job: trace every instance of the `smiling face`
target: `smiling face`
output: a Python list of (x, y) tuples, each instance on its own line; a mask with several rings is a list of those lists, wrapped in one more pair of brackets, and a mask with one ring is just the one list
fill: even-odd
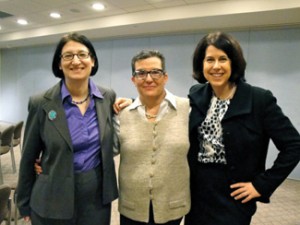
[[(134, 76), (132, 77), (132, 81), (137, 88), (138, 91), (141, 99), (142, 100), (146, 98), (157, 98), (161, 97), (165, 95), (165, 83), (166, 85), (168, 79), (168, 75), (165, 73), (164, 75), (159, 78), (154, 80), (148, 73), (147, 77), (143, 80), (138, 78)], [(157, 57), (150, 57), (150, 58), (139, 60), (135, 62), (135, 70), (137, 71), (142, 70), (147, 71), (156, 70), (160, 70), (162, 69), (162, 65), (161, 60)]]
[[(82, 81), (87, 80), (90, 76), (92, 69), (94, 66), (94, 61), (90, 55), (86, 58), (79, 59), (77, 55), (74, 55), (74, 58), (71, 60), (66, 60), (62, 58), (61, 59), (59, 68), (63, 71), (66, 82), (78, 81)], [(64, 55), (68, 53), (70, 54), (89, 53), (89, 49), (84, 45), (78, 42), (72, 41), (70, 41), (65, 44), (63, 48), (62, 47), (61, 55)]]
[(231, 60), (230, 60), (225, 52), (217, 48), (212, 45), (211, 45), (207, 47), (205, 57), (203, 61), (203, 72), (204, 76), (214, 89), (223, 89), (229, 86), (230, 84), (229, 79), (231, 75)]

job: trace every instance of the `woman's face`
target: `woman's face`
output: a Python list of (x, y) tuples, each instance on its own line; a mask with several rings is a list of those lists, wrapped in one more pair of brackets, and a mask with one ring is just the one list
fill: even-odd
[(210, 83), (213, 88), (220, 88), (227, 86), (229, 83), (229, 79), (231, 75), (231, 61), (228, 57), (226, 53), (224, 51), (217, 48), (212, 45), (211, 45), (207, 47), (205, 57), (203, 61), (203, 72), (204, 76), (209, 83)]
[(62, 49), (61, 55), (62, 55), (59, 68), (63, 71), (66, 82), (71, 81), (76, 81), (85, 80), (89, 78), (93, 67), (94, 67), (94, 59), (89, 55), (90, 53), (88, 48), (84, 45), (78, 42), (72, 41), (70, 41), (66, 43)]

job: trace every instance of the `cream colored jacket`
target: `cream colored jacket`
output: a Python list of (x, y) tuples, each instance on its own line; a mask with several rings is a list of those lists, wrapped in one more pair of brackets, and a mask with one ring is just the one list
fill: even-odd
[(190, 208), (189, 171), (187, 159), (187, 155), (189, 147), (188, 130), (189, 108), (189, 102), (187, 99), (176, 97), (176, 109), (170, 105), (167, 112), (159, 122), (149, 122), (140, 116), (137, 109), (125, 109), (119, 114), (120, 130), (119, 136), (120, 148), (119, 187), (119, 210), (121, 214), (136, 221), (147, 222), (149, 218), (149, 206), (151, 200), (153, 207), (155, 223), (162, 223), (182, 217), (189, 212)]

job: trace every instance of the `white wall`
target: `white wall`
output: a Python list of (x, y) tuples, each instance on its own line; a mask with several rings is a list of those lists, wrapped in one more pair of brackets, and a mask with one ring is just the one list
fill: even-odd
[[(291, 29), (279, 29), (260, 31), (247, 31), (231, 32), (241, 43), (247, 63), (246, 78), (249, 83), (272, 90), (284, 112), (289, 117), (300, 132), (300, 105), (297, 100), (300, 96), (300, 74), (300, 28)], [(138, 94), (131, 82), (131, 57), (142, 49), (146, 48), (157, 49), (166, 56), (166, 65), (169, 76), (168, 89), (179, 96), (187, 96), (189, 88), (195, 82), (192, 78), (192, 55), (196, 44), (204, 33), (172, 35), (149, 37), (143, 37), (98, 41), (93, 41), (99, 60), (99, 70), (93, 79), (99, 84), (113, 88), (119, 96), (134, 97)], [(51, 68), (52, 58), (55, 46), (49, 46), (2, 50), (2, 62), (0, 66), (0, 119), (14, 122), (27, 119), (27, 104), (29, 96), (46, 89), (60, 81), (52, 75)], [(277, 153), (275, 147), (271, 144), (268, 159), (268, 165), (271, 165)], [(289, 177), (300, 179), (300, 164)]]

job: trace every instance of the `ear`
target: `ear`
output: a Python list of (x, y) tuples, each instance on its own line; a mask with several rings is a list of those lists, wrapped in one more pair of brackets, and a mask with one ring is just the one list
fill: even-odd
[(168, 80), (168, 75), (169, 74), (165, 73), (164, 78), (164, 84), (166, 84)]
[(131, 80), (134, 85), (135, 85), (135, 77), (133, 76), (131, 76)]
[(134, 76), (132, 76), (131, 79), (132, 83), (136, 86), (136, 80)]

